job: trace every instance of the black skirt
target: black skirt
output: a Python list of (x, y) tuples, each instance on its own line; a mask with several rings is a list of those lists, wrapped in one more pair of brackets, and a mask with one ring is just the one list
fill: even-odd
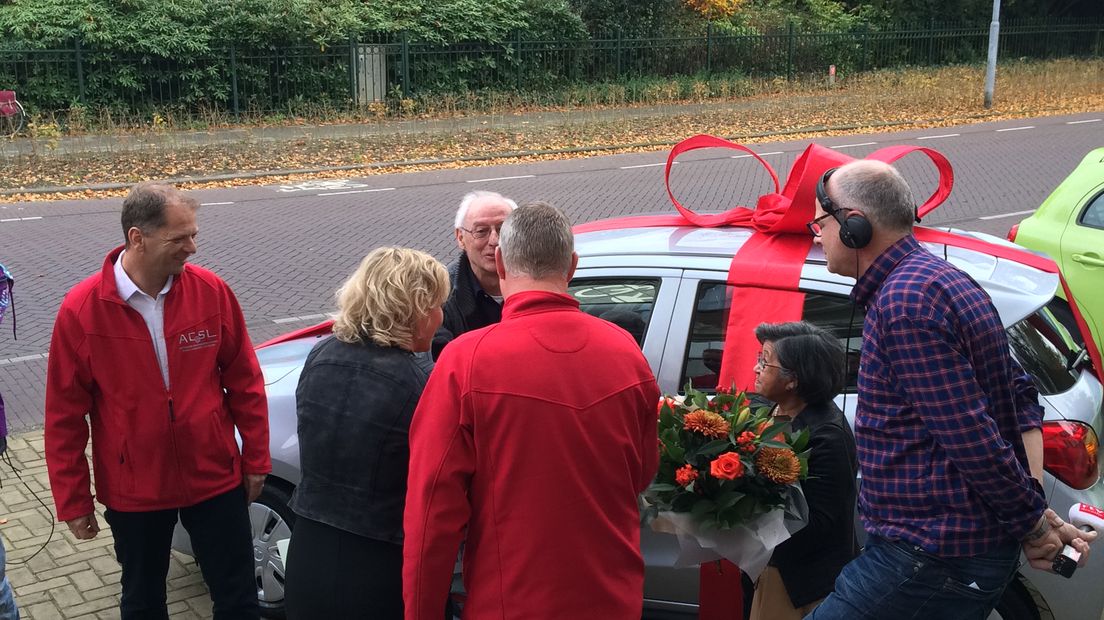
[(316, 620), (322, 618), (346, 619), (403, 620), (402, 579), (402, 546), (364, 537), (300, 516), (296, 521), (289, 548), (285, 576), (285, 603), (288, 620)]

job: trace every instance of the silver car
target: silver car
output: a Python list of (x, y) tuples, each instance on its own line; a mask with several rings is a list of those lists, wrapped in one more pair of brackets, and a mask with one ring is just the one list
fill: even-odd
[[(620, 229), (578, 234), (575, 245), (581, 260), (570, 290), (586, 312), (617, 322), (637, 337), (663, 391), (672, 394), (688, 383), (709, 387), (719, 369), (729, 308), (734, 300), (726, 281), (731, 258), (751, 235), (747, 229), (658, 227)], [(1089, 361), (1058, 319), (1057, 276), (1018, 263), (974, 251), (931, 244), (929, 248), (967, 272), (990, 293), (1008, 332), (1013, 354), (1035, 379), (1046, 411), (1044, 433), (1046, 475), (1044, 484), (1051, 506), (1062, 516), (1075, 501), (1104, 506), (1104, 489), (1096, 459), (1098, 438), (1102, 428), (1102, 386), (1087, 366)], [(273, 471), (259, 500), (252, 506), (258, 591), (265, 608), (278, 615), (283, 599), (283, 566), (276, 542), (290, 535), (295, 520), (287, 505), (292, 491), (300, 479), (294, 396), (301, 365), (314, 343), (330, 331), (324, 323), (278, 339), (257, 348), (269, 394)], [(1104, 604), (1104, 554), (1097, 552), (1072, 580), (1024, 567), (992, 616), (1009, 620), (1038, 620), (1040, 610), (1051, 610), (1057, 620), (1099, 620)], [(849, 388), (837, 401), (852, 418), (855, 406), (854, 385), (862, 321), (847, 297), (853, 281), (828, 273), (820, 248), (813, 246), (802, 270), (800, 288), (805, 293), (804, 318), (835, 333), (851, 350)], [(697, 616), (698, 570), (672, 568), (678, 545), (674, 537), (643, 529), (642, 548), (646, 566), (645, 616)], [(986, 235), (963, 232), (1001, 245), (1008, 242)]]

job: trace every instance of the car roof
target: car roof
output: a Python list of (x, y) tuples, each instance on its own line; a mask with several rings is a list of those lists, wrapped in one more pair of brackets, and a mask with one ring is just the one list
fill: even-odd
[[(616, 228), (579, 233), (575, 237), (575, 248), (580, 257), (579, 268), (664, 268), (718, 272), (720, 278), (725, 278), (733, 256), (753, 234), (751, 229), (731, 227), (705, 228), (689, 226), (660, 226)], [(941, 244), (923, 243), (931, 252), (943, 257), (975, 279), (991, 296), (1006, 327), (1023, 319), (1050, 301), (1060, 284), (1057, 275), (1004, 258), (998, 258), (982, 252)], [(801, 287), (846, 292), (855, 281), (828, 272), (821, 247), (813, 244), (802, 270)], [(958, 234), (1004, 246), (1022, 249), (1002, 239), (982, 233), (945, 229)]]
[(1089, 152), (1078, 165), (1053, 191), (1029, 219), (1053, 219), (1063, 223), (1067, 221), (1071, 210), (1079, 208), (1088, 194), (1100, 187), (1104, 178), (1104, 146)]

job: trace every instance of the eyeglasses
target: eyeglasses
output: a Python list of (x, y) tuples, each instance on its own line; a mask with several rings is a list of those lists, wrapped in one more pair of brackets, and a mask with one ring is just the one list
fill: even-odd
[(493, 230), (496, 233), (500, 233), (502, 224), (501, 223), (492, 227), (488, 226), (479, 226), (473, 229), (469, 229), (462, 227), (458, 227), (459, 229), (469, 233), (473, 238), (481, 240), (487, 238)]
[(762, 353), (760, 353), (757, 357), (756, 365), (762, 368), (769, 367), (774, 367), (784, 372), (788, 372), (788, 369), (776, 364), (769, 363), (764, 360)]
[(820, 237), (822, 232), (822, 227), (820, 223), (824, 219), (832, 216), (832, 213), (827, 213), (807, 223), (806, 225), (808, 229), (814, 237)]

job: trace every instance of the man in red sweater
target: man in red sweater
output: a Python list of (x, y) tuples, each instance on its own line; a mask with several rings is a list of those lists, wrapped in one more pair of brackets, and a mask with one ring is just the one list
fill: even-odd
[(578, 302), (566, 293), (577, 262), (570, 223), (560, 211), (542, 202), (516, 209), (504, 222), (495, 261), (505, 299), (501, 323), (463, 334), (443, 350), (415, 412), (410, 433), (410, 464), (404, 526), (404, 601), (407, 620), (437, 620), (449, 589), (456, 555), (466, 530), (463, 577), (467, 592), (465, 620), (489, 618), (638, 619), (641, 613), (644, 569), (639, 546), (638, 494), (649, 484), (657, 469), (657, 384), (635, 340), (624, 329), (580, 311)]
[[(96, 495), (111, 526), (116, 554), (122, 566), (121, 618), (166, 618), (166, 580), (172, 534), (178, 517), (188, 531), (212, 598), (216, 620), (259, 617), (253, 564), (252, 535), (246, 506), (259, 494), (270, 467), (266, 397), (262, 377), (239, 306), (230, 288), (213, 273), (186, 263), (195, 250), (197, 202), (168, 185), (139, 184), (124, 201), (121, 220), (126, 243), (108, 254), (101, 271), (75, 286), (61, 303), (50, 345), (46, 392), (45, 447), (48, 471), (59, 520), (64, 521), (77, 539), (91, 539), (99, 533), (85, 452), (91, 432)], [(243, 438), (240, 452), (235, 439), (235, 427)]]

